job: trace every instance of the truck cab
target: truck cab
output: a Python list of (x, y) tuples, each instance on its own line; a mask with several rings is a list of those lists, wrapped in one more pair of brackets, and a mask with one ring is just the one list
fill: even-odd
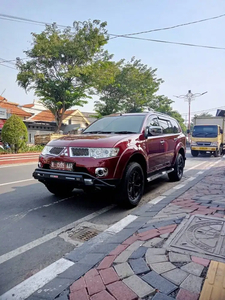
[(200, 154), (210, 153), (217, 157), (223, 154), (225, 149), (224, 134), (224, 118), (220, 117), (213, 117), (209, 118), (195, 118), (191, 141), (191, 152), (192, 156), (196, 157)]

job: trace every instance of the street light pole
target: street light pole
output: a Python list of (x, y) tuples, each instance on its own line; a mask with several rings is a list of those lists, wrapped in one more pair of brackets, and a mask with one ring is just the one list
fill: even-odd
[(188, 93), (186, 95), (174, 96), (178, 98), (182, 98), (185, 99), (183, 100), (188, 102), (188, 141), (190, 141), (190, 136), (191, 114), (191, 103), (195, 98), (203, 95), (207, 93), (207, 91), (202, 93), (197, 93), (193, 94), (190, 89), (189, 91), (188, 89)]

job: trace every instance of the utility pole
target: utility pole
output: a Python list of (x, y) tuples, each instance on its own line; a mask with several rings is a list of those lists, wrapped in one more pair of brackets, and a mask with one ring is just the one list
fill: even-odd
[(188, 140), (190, 143), (190, 132), (191, 116), (191, 103), (195, 98), (203, 95), (207, 93), (207, 91), (202, 93), (197, 93), (193, 94), (190, 89), (189, 91), (188, 89), (188, 93), (186, 95), (174, 96), (178, 98), (183, 98), (184, 100), (184, 101), (188, 102)]

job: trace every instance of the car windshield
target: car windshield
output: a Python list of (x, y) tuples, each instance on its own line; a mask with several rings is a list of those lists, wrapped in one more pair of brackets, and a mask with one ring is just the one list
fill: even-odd
[(106, 117), (98, 120), (88, 127), (83, 133), (83, 134), (90, 133), (96, 134), (101, 133), (107, 134), (108, 133), (125, 134), (134, 133), (140, 133), (144, 119), (145, 119), (145, 115), (124, 115), (120, 116)]
[(204, 126), (197, 125), (199, 126), (194, 126), (192, 136), (195, 137), (217, 137), (218, 131), (218, 130), (217, 126), (211, 125), (207, 125), (209, 126), (203, 125)]

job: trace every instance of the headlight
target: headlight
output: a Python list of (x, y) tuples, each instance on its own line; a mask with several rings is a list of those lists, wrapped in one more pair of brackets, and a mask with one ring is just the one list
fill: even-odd
[(212, 141), (211, 146), (216, 146), (217, 147), (218, 146), (218, 142), (213, 142)]
[(191, 146), (196, 146), (197, 144), (197, 143), (193, 141), (192, 143), (191, 141)]
[(41, 154), (43, 155), (50, 154), (50, 152), (53, 147), (49, 146), (45, 146)]
[(117, 155), (119, 151), (119, 148), (89, 148), (89, 151), (90, 157), (97, 158), (106, 158), (118, 156)]

